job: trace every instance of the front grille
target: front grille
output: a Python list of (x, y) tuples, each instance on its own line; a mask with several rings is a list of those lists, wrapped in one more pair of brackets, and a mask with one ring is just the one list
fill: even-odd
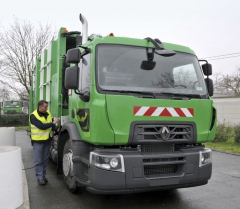
[(8, 109), (7, 114), (16, 114), (17, 113), (16, 110), (9, 110)]
[(183, 157), (173, 157), (171, 158), (155, 158), (143, 159), (143, 163), (147, 163), (158, 162), (167, 162), (178, 161), (182, 161), (186, 159)]
[(150, 178), (159, 177), (171, 174), (175, 174), (177, 171), (177, 166), (179, 165), (174, 164), (172, 165), (154, 165), (144, 166), (144, 173), (145, 177)]
[(176, 149), (175, 148), (174, 144), (163, 144), (159, 145), (142, 145), (141, 148), (141, 152), (144, 153), (153, 153), (172, 152)]
[(193, 131), (193, 126), (191, 125), (136, 125), (134, 129), (134, 135), (135, 141), (140, 142), (151, 142), (155, 141), (159, 142), (164, 141), (171, 141), (178, 142), (176, 141), (187, 142), (192, 141), (194, 140)]

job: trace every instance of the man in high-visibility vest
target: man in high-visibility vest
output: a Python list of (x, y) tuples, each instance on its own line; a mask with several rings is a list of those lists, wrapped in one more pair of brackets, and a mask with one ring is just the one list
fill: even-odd
[(56, 124), (59, 120), (60, 119), (56, 118), (52, 119), (52, 115), (48, 109), (48, 102), (44, 100), (40, 100), (38, 103), (38, 108), (30, 114), (31, 134), (31, 138), (33, 147), (34, 159), (34, 164), (39, 185), (45, 185), (48, 181), (45, 175), (46, 175), (46, 171), (50, 152), (50, 141), (53, 136), (53, 131), (56, 131), (58, 128)]

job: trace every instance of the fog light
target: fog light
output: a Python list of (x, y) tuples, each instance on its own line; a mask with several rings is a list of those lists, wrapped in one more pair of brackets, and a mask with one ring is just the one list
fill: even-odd
[(200, 154), (199, 159), (199, 167), (205, 166), (206, 165), (212, 162), (212, 154), (211, 149), (207, 149), (207, 147), (204, 151), (200, 151), (199, 154)]
[(123, 156), (119, 154), (117, 155), (104, 155), (93, 152), (91, 152), (90, 155), (90, 164), (92, 164), (94, 166), (102, 169), (116, 171), (121, 172), (125, 172)]

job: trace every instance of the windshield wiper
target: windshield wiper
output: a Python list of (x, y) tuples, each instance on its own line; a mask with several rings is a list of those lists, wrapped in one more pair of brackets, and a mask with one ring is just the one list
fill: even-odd
[(130, 94), (145, 95), (151, 95), (153, 99), (154, 98), (155, 100), (156, 96), (153, 92), (144, 92), (146, 91), (142, 92), (138, 91), (126, 90), (111, 90), (103, 89), (103, 91), (114, 92), (116, 92), (124, 94)]
[(126, 90), (111, 90), (103, 89), (103, 91), (113, 92), (117, 92), (123, 94), (131, 94), (144, 95), (149, 96), (150, 94), (151, 98), (157, 99), (156, 98), (166, 99), (181, 100), (188, 100), (192, 98), (197, 98), (199, 99), (204, 98), (201, 95), (197, 94), (188, 94), (170, 93), (156, 93), (143, 91), (143, 92), (138, 91)]
[[(197, 94), (188, 94), (172, 93), (159, 93), (160, 96), (164, 95), (168, 95), (172, 98), (170, 99), (174, 99), (179, 100), (179, 99), (184, 100), (188, 100), (192, 98), (197, 98), (201, 99), (202, 98), (201, 95)], [(154, 94), (157, 96), (158, 96), (158, 94)]]

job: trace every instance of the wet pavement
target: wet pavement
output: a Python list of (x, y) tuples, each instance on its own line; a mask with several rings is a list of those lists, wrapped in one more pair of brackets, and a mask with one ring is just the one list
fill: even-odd
[[(232, 155), (213, 151), (213, 172), (212, 177), (207, 185), (192, 188), (178, 189), (170, 191), (166, 191), (121, 195), (97, 195), (89, 193), (84, 189), (80, 192), (76, 194), (73, 194), (68, 191), (63, 181), (63, 177), (56, 174), (56, 165), (50, 160), (47, 171), (47, 176), (49, 183), (45, 186), (38, 186), (34, 169), (30, 169), (26, 170), (26, 174), (27, 178), (29, 195), (30, 207), (32, 209), (63, 209), (68, 208), (75, 209), (79, 208), (84, 209), (111, 209), (117, 208), (118, 209), (140, 209), (144, 208), (151, 209), (159, 208), (170, 209), (240, 209), (240, 156)], [(16, 136), (17, 146), (22, 147), (22, 158), (25, 169), (33, 166), (33, 156), (32, 147), (30, 142), (30, 138), (26, 135), (26, 131), (16, 131)]]

